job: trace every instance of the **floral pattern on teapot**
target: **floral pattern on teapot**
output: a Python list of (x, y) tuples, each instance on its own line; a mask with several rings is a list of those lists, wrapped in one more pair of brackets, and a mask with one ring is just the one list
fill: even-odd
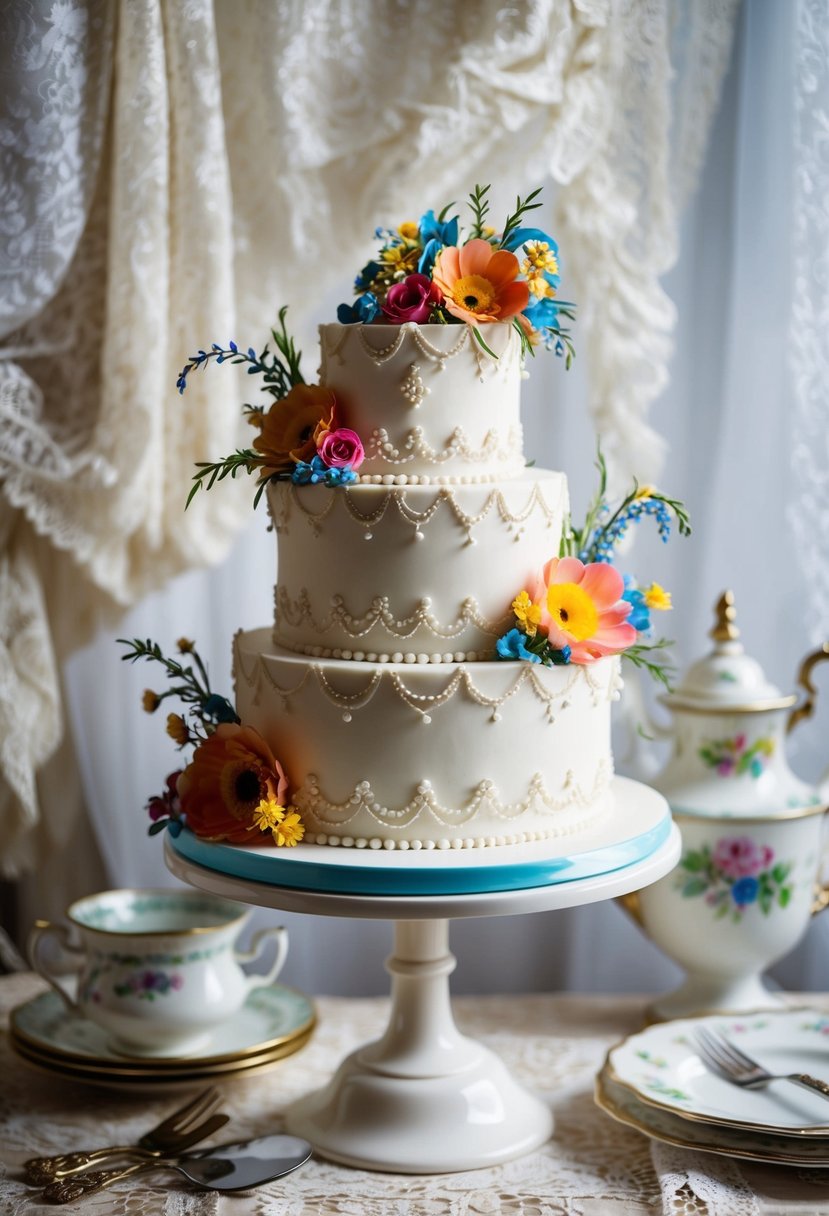
[(707, 767), (714, 769), (719, 777), (727, 777), (748, 775), (755, 779), (761, 776), (769, 759), (775, 752), (775, 741), (772, 737), (762, 736), (749, 745), (745, 734), (740, 733), (733, 737), (719, 740), (707, 741), (698, 749), (698, 755)]
[(760, 845), (748, 836), (719, 838), (712, 849), (707, 843), (698, 849), (692, 849), (684, 854), (677, 868), (676, 886), (684, 898), (704, 897), (705, 903), (711, 908), (716, 919), (729, 918), (738, 924), (749, 907), (756, 904), (763, 915), (768, 916), (775, 907), (786, 908), (794, 892), (790, 878), (795, 863), (776, 860), (773, 849), (767, 845)]

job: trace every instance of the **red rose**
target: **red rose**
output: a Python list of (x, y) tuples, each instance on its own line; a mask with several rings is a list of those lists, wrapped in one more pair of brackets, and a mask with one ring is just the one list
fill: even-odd
[(318, 453), (323, 462), (330, 468), (343, 468), (348, 465), (354, 470), (362, 464), (365, 455), (363, 445), (358, 435), (353, 430), (346, 428), (338, 428), (326, 432), (319, 445)]

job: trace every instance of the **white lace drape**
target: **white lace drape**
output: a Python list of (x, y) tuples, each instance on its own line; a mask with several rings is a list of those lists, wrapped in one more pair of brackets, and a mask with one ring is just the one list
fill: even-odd
[[(183, 513), (192, 462), (231, 450), (239, 437), (238, 378), (200, 376), (181, 401), (174, 392), (176, 372), (191, 349), (215, 338), (258, 343), (284, 301), (308, 351), (320, 295), (338, 282), (345, 296), (376, 223), (411, 216), (491, 179), (498, 210), (549, 173), (560, 186), (558, 222), (569, 282), (582, 310), (582, 350), (591, 370), (592, 406), (615, 470), (651, 478), (660, 464), (661, 442), (646, 420), (649, 405), (666, 381), (673, 310), (658, 281), (676, 256), (678, 206), (696, 175), (729, 49), (737, 0), (539, 0), (438, 3), (224, 0), (20, 0), (2, 11), (3, 129), (0, 133), (0, 211), (5, 250), (0, 307), (0, 529), (3, 539), (0, 573), (0, 863), (8, 874), (31, 868), (48, 847), (66, 807), (38, 806), (34, 776), (63, 733), (57, 665), (106, 616), (135, 601), (185, 567), (214, 562), (223, 554), (249, 506), (243, 487), (199, 498)], [(671, 94), (677, 28), (682, 32), (682, 69), (673, 124)]]

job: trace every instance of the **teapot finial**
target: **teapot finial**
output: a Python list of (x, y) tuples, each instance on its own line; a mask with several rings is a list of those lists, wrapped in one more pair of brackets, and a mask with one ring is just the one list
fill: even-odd
[(736, 641), (741, 634), (735, 623), (736, 617), (736, 610), (734, 606), (734, 593), (730, 590), (726, 590), (720, 597), (715, 607), (716, 615), (716, 623), (709, 635), (715, 642), (725, 642)]

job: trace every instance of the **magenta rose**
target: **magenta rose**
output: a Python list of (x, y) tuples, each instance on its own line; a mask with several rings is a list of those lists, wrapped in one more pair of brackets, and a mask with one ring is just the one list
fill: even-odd
[(362, 443), (358, 435), (353, 430), (346, 428), (338, 428), (326, 432), (319, 445), (318, 454), (324, 463), (331, 468), (343, 468), (348, 465), (353, 469), (358, 468), (363, 462), (365, 455)]
[(442, 293), (435, 283), (426, 276), (415, 272), (407, 276), (402, 283), (394, 284), (389, 290), (382, 308), (385, 318), (394, 323), (414, 322), (422, 325), (429, 321), (433, 307), (442, 301)]

